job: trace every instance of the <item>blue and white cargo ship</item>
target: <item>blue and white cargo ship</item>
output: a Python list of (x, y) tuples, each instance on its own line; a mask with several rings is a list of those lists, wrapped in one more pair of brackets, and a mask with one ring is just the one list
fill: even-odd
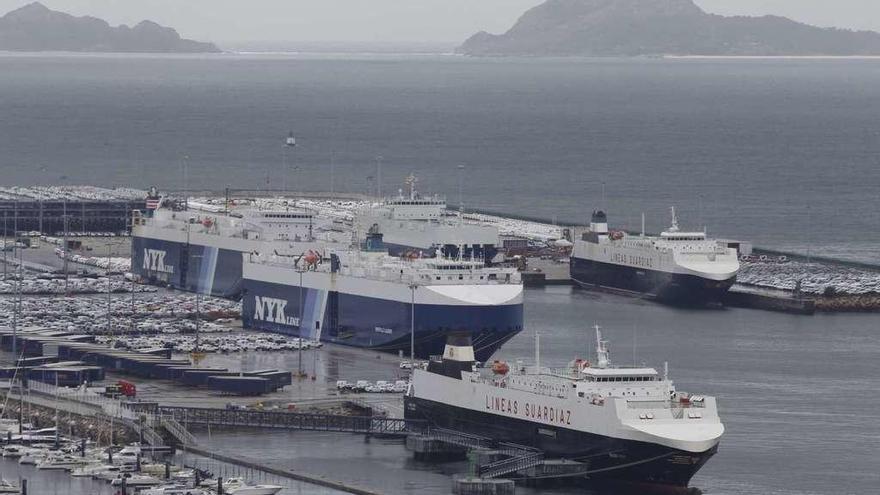
[(442, 353), (447, 335), (453, 331), (466, 331), (472, 338), (477, 359), (486, 360), (503, 344), (523, 329), (523, 286), (518, 272), (514, 268), (487, 267), (483, 260), (454, 258), (403, 258), (390, 256), (381, 244), (381, 236), (374, 232), (368, 237), (367, 249), (332, 251), (328, 253), (308, 252), (294, 256), (259, 254), (245, 256), (243, 267), (242, 317), (245, 328), (278, 332), (321, 341), (409, 355), (413, 336), (415, 357), (424, 358)]
[(244, 253), (292, 250), (322, 249), (328, 243), (315, 240), (316, 219), (312, 211), (296, 208), (277, 210), (244, 209), (230, 214), (201, 210), (176, 211), (160, 207), (161, 200), (155, 200), (154, 209), (149, 209), (145, 215), (135, 211), (132, 223), (132, 273), (143, 281), (232, 299), (240, 297), (242, 280), (242, 257)]

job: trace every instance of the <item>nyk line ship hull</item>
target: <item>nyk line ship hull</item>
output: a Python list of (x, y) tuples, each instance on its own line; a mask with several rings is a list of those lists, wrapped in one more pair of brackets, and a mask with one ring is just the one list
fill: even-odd
[(481, 287), (478, 293), (471, 287), (459, 285), (419, 286), (414, 291), (408, 285), (386, 280), (375, 280), (324, 272), (306, 271), (302, 273), (302, 288), (299, 273), (291, 270), (280, 270), (275, 266), (244, 262), (242, 317), (244, 327), (281, 333), (333, 343), (409, 355), (411, 343), (411, 326), (414, 320), (416, 357), (423, 358), (442, 353), (447, 334), (452, 330), (466, 330), (470, 332), (478, 359), (485, 361), (503, 344), (523, 329), (522, 286), (514, 284)]
[(240, 299), (242, 292), (242, 266), (244, 253), (280, 250), (293, 250), (297, 252), (304, 252), (310, 249), (323, 249), (326, 243), (312, 242), (293, 243), (245, 239), (191, 232), (188, 236), (185, 231), (137, 226), (133, 229), (131, 250), (132, 256), (132, 273), (148, 283), (168, 286), (178, 289), (231, 299)]
[(724, 298), (736, 279), (735, 277), (723, 280), (711, 280), (697, 275), (668, 272), (602, 262), (582, 258), (572, 257), (570, 261), (570, 274), (573, 282), (582, 288), (597, 289), (663, 301), (675, 304), (699, 304), (723, 302)]
[[(405, 418), (410, 419), (422, 419), (437, 427), (450, 429), (490, 438), (497, 441), (531, 446), (544, 452), (547, 457), (562, 458), (583, 463), (586, 477), (592, 480), (611, 480), (680, 486), (687, 486), (690, 480), (717, 451), (717, 445), (699, 453), (685, 451), (666, 446), (639, 441), (604, 436), (568, 428), (564, 418), (560, 421), (555, 416), (557, 412), (540, 405), (517, 403), (518, 409), (524, 406), (538, 407), (540, 415), (546, 412), (550, 424), (538, 424), (531, 420), (508, 417), (413, 397), (405, 397)], [(487, 398), (486, 412), (496, 407), (493, 398)]]
[(215, 245), (180, 242), (164, 239), (133, 236), (132, 241), (132, 273), (151, 284), (160, 284), (179, 289), (233, 299), (240, 297), (242, 280), (242, 252), (237, 250), (221, 248)]

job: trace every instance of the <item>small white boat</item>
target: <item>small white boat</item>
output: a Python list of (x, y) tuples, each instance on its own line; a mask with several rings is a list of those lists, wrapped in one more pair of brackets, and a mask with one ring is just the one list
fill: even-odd
[(21, 465), (36, 465), (38, 461), (42, 459), (41, 451), (33, 451), (24, 452), (19, 459), (18, 462)]
[(2, 455), (5, 458), (20, 458), (26, 449), (23, 447), (14, 445), (10, 445), (3, 448)]
[(39, 470), (72, 470), (82, 465), (86, 462), (84, 459), (70, 456), (50, 456), (37, 462), (35, 467)]
[(101, 463), (93, 462), (88, 464), (78, 467), (72, 470), (70, 474), (74, 477), (93, 477), (102, 472), (106, 470), (109, 467)]
[(19, 486), (14, 484), (10, 482), (3, 478), (0, 482), (0, 494), (20, 494), (21, 490)]
[(191, 488), (184, 485), (165, 485), (140, 491), (138, 495), (210, 495), (211, 492), (198, 488)]
[(243, 478), (231, 478), (223, 484), (224, 492), (230, 495), (274, 495), (284, 488), (278, 485), (255, 485), (247, 483)]
[(111, 486), (122, 486), (123, 481), (124, 479), (126, 487), (146, 487), (159, 485), (163, 482), (156, 477), (144, 475), (125, 473), (118, 476), (111, 481)]

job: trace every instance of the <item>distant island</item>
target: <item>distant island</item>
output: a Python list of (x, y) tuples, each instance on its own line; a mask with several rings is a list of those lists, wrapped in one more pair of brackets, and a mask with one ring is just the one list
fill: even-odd
[(35, 2), (10, 12), (0, 18), (0, 51), (57, 51), (92, 52), (191, 53), (220, 52), (215, 44), (182, 39), (175, 30), (150, 21), (143, 21), (133, 27), (122, 25), (113, 28), (106, 21), (92, 17), (76, 17), (66, 13), (51, 10), (40, 3)]
[(458, 48), (458, 53), (475, 56), (641, 56), (664, 55), (752, 56), (841, 56), (880, 55), (880, 33), (815, 27), (777, 16), (749, 17), (728, 17), (706, 13), (691, 0), (549, 0), (527, 11), (509, 31), (500, 35), (481, 32), (474, 35)]

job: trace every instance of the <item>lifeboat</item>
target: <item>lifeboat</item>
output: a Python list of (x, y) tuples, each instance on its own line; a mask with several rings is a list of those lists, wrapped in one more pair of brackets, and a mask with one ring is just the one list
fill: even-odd
[(305, 262), (307, 267), (316, 267), (320, 259), (319, 254), (312, 250), (310, 250), (302, 256)]
[(506, 362), (497, 360), (493, 362), (492, 369), (493, 373), (497, 375), (506, 375), (509, 371), (509, 366)]
[(591, 367), (591, 363), (587, 360), (582, 359), (578, 358), (573, 361), (570, 364), (571, 369), (576, 373), (580, 372), (587, 368)]

